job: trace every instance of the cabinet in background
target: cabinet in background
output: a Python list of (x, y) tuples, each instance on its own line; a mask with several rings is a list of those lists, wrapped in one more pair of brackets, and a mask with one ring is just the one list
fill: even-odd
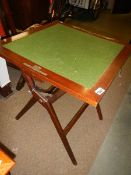
[(16, 28), (19, 29), (25, 29), (33, 24), (38, 23), (39, 23), (44, 20), (48, 19), (49, 0), (24, 0), (20, 1), (16, 0), (9, 0), (9, 2), (12, 13)]

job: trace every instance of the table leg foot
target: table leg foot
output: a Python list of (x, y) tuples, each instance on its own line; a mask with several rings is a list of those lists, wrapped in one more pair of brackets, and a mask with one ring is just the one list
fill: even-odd
[(32, 97), (24, 107), (18, 114), (16, 117), (16, 120), (20, 119), (31, 107), (35, 104), (37, 100), (33, 97)]

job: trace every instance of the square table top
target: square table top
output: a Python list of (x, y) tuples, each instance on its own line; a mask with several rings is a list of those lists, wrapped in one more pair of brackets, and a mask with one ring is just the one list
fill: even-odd
[[(107, 70), (112, 69), (114, 65), (120, 68), (126, 60), (128, 56), (123, 54), (126, 47), (126, 53), (129, 52), (125, 44), (119, 42), (115, 42), (112, 40), (108, 40), (102, 37), (99, 37), (95, 35), (81, 31), (65, 25), (59, 23), (50, 25), (42, 30), (40, 30), (20, 39), (8, 43), (4, 45), (4, 49), (6, 49), (14, 53), (17, 57), (19, 56), (27, 60), (35, 65), (39, 66), (38, 69), (44, 68), (44, 74), (47, 78), (49, 74), (48, 70), (55, 75), (64, 78), (60, 80), (68, 82), (70, 87), (73, 82), (73, 87), (69, 91), (75, 90), (74, 86), (80, 88), (84, 88), (82, 93), (87, 91), (90, 92), (103, 76)], [(93, 98), (97, 102), (92, 105), (96, 105), (98, 100), (95, 99), (100, 99), (101, 94), (103, 94), (108, 87), (112, 79), (108, 78), (110, 79), (106, 86), (102, 86), (103, 83), (98, 85), (94, 93)], [(23, 63), (26, 67), (30, 68), (30, 63), (25, 62)], [(59, 87), (59, 83), (61, 83), (61, 87), (63, 82), (61, 82), (53, 84)], [(68, 93), (68, 87), (66, 87), (66, 82), (65, 83), (65, 88), (62, 90), (66, 90)], [(114, 78), (114, 76), (117, 71), (112, 74), (112, 78)], [(93, 103), (88, 100), (83, 100), (89, 103)], [(102, 90), (102, 93), (100, 91), (100, 95), (96, 91)], [(39, 73), (42, 74), (42, 72), (40, 69)], [(78, 91), (76, 96), (79, 96)], [(100, 98), (95, 97), (99, 95)]]

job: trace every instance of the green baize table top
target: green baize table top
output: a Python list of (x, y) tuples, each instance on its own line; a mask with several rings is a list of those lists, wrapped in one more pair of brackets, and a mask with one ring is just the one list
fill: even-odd
[(61, 24), (57, 24), (39, 31), (20, 39), (13, 41), (3, 46), (14, 52), (41, 66), (58, 74), (83, 86), (87, 88), (91, 88), (97, 81), (112, 62), (124, 46), (121, 44), (94, 36), (89, 34)]

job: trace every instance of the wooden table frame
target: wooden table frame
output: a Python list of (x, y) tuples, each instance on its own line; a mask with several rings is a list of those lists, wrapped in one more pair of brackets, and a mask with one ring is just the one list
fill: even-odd
[[(98, 87), (103, 87), (106, 93), (106, 91), (109, 87), (111, 83), (120, 69), (126, 61), (131, 51), (131, 48), (129, 44), (124, 44), (125, 46), (117, 56), (115, 59), (95, 85), (90, 89), (88, 89), (84, 87), (53, 72), (32, 62), (27, 59), (22, 57), (23, 56), (18, 55), (7, 49), (1, 46), (0, 49), (0, 56), (19, 67), (25, 79), (32, 94), (32, 98), (29, 101), (16, 117), (16, 119), (18, 119), (29, 109), (37, 102), (38, 102), (47, 110), (56, 129), (67, 152), (73, 164), (76, 166), (77, 162), (68, 141), (66, 136), (71, 129), (74, 125), (81, 115), (89, 105), (91, 105), (95, 107), (97, 111), (100, 120), (102, 120), (103, 119), (99, 103), (102, 98), (104, 94), (104, 93), (100, 95), (96, 94), (95, 91)], [(66, 92), (78, 98), (84, 102), (83, 104), (64, 129), (62, 127), (60, 123), (56, 113), (52, 105), (56, 100), (66, 93)], [(46, 81), (52, 84), (52, 86), (47, 89), (39, 89), (35, 84), (35, 83), (34, 79), (41, 81)], [(53, 23), (42, 27), (38, 28), (33, 31), (29, 31), (28, 34), (30, 34), (34, 32), (56, 24), (57, 23)], [(39, 91), (43, 91), (43, 95), (40, 94)], [(22, 37), (27, 35), (25, 34), (23, 32)], [(109, 40), (113, 40), (115, 42), (120, 42), (115, 40), (111, 39)], [(11, 38), (6, 41), (8, 42), (13, 38)], [(106, 37), (102, 36), (100, 37), (104, 38)], [(99, 35), (95, 34), (93, 34), (97, 36)]]
[[(83, 103), (83, 104), (73, 117), (71, 121), (67, 124), (65, 128), (63, 129), (60, 123), (56, 113), (52, 104), (53, 103), (63, 95), (65, 94), (65, 92), (54, 86), (51, 86), (47, 89), (40, 89), (35, 85), (35, 81), (29, 76), (23, 72), (23, 75), (33, 96), (25, 106), (16, 117), (17, 120), (24, 115), (24, 113), (28, 111), (36, 102), (38, 102), (47, 110), (56, 129), (69, 156), (73, 164), (76, 165), (77, 163), (77, 162), (70, 146), (66, 137), (66, 136), (73, 126), (77, 121), (88, 106), (90, 104), (86, 103)], [(98, 113), (99, 119), (102, 120), (102, 115), (99, 104), (96, 108)], [(42, 95), (38, 92), (41, 91), (42, 91), (44, 95)]]

